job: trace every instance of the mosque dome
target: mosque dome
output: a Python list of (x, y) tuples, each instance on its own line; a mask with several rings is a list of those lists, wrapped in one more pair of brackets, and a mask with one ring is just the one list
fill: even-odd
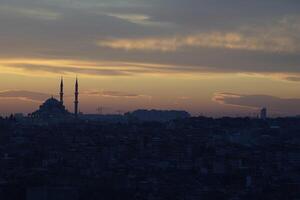
[(43, 103), (44, 104), (40, 107), (51, 108), (55, 108), (60, 107), (62, 106), (61, 102), (60, 102), (56, 99), (52, 97), (48, 99)]
[(32, 117), (37, 118), (47, 119), (52, 118), (56, 118), (58, 119), (63, 118), (70, 115), (70, 113), (66, 110), (65, 106), (61, 102), (56, 99), (52, 97), (47, 100), (40, 106), (39, 110), (38, 110), (31, 114)]

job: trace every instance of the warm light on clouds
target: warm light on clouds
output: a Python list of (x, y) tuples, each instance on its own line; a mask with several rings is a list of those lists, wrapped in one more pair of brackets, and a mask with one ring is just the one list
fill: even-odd
[(210, 79), (217, 78), (224, 75), (224, 73), (229, 74), (235, 74), (250, 77), (266, 78), (276, 80), (283, 80), (293, 82), (299, 82), (300, 72), (291, 73), (287, 72), (272, 72), (268, 71), (259, 73), (254, 71), (242, 71), (225, 70), (201, 66), (191, 66), (171, 65), (151, 63), (143, 63), (112, 61), (95, 61), (73, 60), (47, 59), (30, 58), (24, 59), (17, 58), (15, 59), (0, 59), (0, 65), (1, 73), (15, 74), (31, 76), (46, 76), (50, 77), (63, 75), (66, 76), (71, 76), (80, 75), (88, 77), (119, 77), (142, 76), (168, 76), (172, 74), (187, 78), (195, 78)]
[(27, 101), (38, 103), (40, 103), (47, 99), (51, 95), (39, 92), (28, 91), (24, 90), (6, 90), (4, 91), (0, 91), (0, 99), (14, 99), (18, 100)]
[(165, 51), (174, 51), (178, 50), (182, 48), (191, 47), (223, 48), (228, 49), (235, 49), (255, 51), (278, 52), (292, 53), (295, 52), (299, 49), (291, 38), (286, 37), (266, 38), (262, 35), (254, 36), (248, 36), (238, 33), (233, 32), (231, 33), (212, 32), (210, 33), (201, 33), (193, 35), (183, 36), (177, 36), (165, 38), (154, 38), (132, 39), (114, 39), (103, 41), (99, 41), (97, 45), (117, 49), (132, 50), (136, 50)]
[(89, 96), (107, 97), (108, 98), (144, 98), (151, 99), (151, 96), (143, 94), (138, 94), (125, 92), (119, 91), (108, 91), (104, 90), (100, 91), (96, 90), (87, 90), (89, 91), (84, 91), (83, 94)]
[(223, 105), (236, 106), (241, 107), (245, 107), (251, 109), (257, 110), (258, 112), (261, 108), (265, 107), (269, 109), (268, 110), (274, 113), (276, 113), (284, 115), (295, 115), (299, 114), (300, 110), (299, 106), (300, 104), (300, 99), (296, 98), (284, 98), (267, 95), (262, 95), (254, 94), (250, 95), (230, 93), (216, 93), (213, 98), (213, 100)]
[(149, 26), (158, 26), (169, 25), (166, 23), (151, 21), (151, 17), (146, 15), (140, 14), (128, 14), (110, 13), (106, 13), (106, 15), (112, 17), (123, 20), (136, 24), (140, 25)]
[(197, 47), (208, 48), (218, 48), (231, 49), (255, 51), (261, 51), (277, 53), (300, 53), (300, 45), (299, 47), (300, 37), (296, 34), (300, 34), (300, 23), (296, 21), (299, 17), (295, 16), (289, 16), (278, 21), (267, 25), (268, 26), (240, 26), (237, 30), (229, 32), (220, 31), (204, 32), (186, 35), (178, 35), (166, 37), (160, 37), (129, 39), (130, 38), (122, 39), (110, 39), (96, 42), (100, 46), (116, 49), (152, 51), (160, 51), (165, 52), (170, 51), (174, 51), (185, 48)]
[(97, 44), (100, 46), (112, 48), (116, 49), (133, 50), (149, 50), (153, 51), (157, 50), (162, 51), (174, 51), (176, 50), (183, 45), (181, 40), (179, 42), (177, 38), (145, 38), (143, 39), (114, 39), (103, 41), (99, 41)]
[(234, 100), (238, 100), (241, 99), (244, 95), (232, 93), (228, 93), (224, 92), (222, 93), (215, 93), (212, 99), (214, 101), (220, 104), (227, 105), (235, 106), (244, 107), (252, 109), (259, 109), (260, 106), (264, 106), (263, 105), (257, 106), (244, 105), (239, 103), (234, 103)]
[(208, 75), (210, 73), (209, 68), (202, 67), (198, 66), (183, 67), (174, 65), (169, 65), (150, 63), (137, 63), (109, 61), (91, 61), (69, 60), (41, 59), (0, 59), (0, 68), (3, 73), (11, 73), (29, 75), (47, 75), (51, 74), (60, 75), (72, 75), (79, 74), (87, 76), (93, 76), (97, 77), (106, 76), (120, 76), (147, 75), (165, 75), (172, 74), (191, 75), (195, 72), (206, 74)]

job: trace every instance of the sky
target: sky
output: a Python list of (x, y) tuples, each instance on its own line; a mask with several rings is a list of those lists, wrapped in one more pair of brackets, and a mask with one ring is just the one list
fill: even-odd
[(300, 109), (300, 2), (296, 0), (254, 0), (248, 1), (234, 0), (97, 0), (0, 0), (0, 115), (12, 113), (30, 113), (36, 110), (43, 101), (52, 96), (57, 97), (61, 75), (65, 80), (66, 107), (73, 112), (74, 90), (75, 79), (78, 75), (80, 87), (80, 110), (84, 113), (97, 113), (100, 107), (103, 113), (122, 113), (138, 109), (165, 109), (186, 110), (193, 115), (222, 116), (256, 116), (261, 107), (267, 107), (271, 115), (276, 116), (299, 115)]

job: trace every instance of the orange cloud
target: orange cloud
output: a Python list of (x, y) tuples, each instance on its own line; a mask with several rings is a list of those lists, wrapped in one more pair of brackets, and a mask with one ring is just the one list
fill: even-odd
[(285, 52), (290, 53), (294, 52), (299, 49), (294, 43), (293, 39), (286, 37), (266, 38), (262, 35), (254, 36), (248, 36), (244, 34), (236, 32), (230, 32), (226, 33), (218, 32), (212, 32), (208, 33), (201, 33), (192, 35), (182, 36), (176, 36), (165, 38), (151, 38), (129, 39), (113, 39), (96, 42), (100, 46), (107, 47), (115, 49), (134, 50), (163, 51), (161, 52), (175, 51), (182, 48), (187, 47), (200, 47), (215, 48), (236, 49), (256, 51), (277, 52)]
[(48, 94), (37, 92), (21, 90), (7, 90), (3, 91), (0, 91), (0, 99), (16, 99), (20, 100), (33, 102), (40, 103), (47, 99), (50, 95)]
[(109, 91), (105, 90), (101, 91), (95, 90), (84, 91), (84, 95), (93, 96), (98, 96), (114, 98), (149, 98), (150, 100), (151, 96), (142, 94), (138, 94), (125, 92), (119, 91)]
[(270, 111), (283, 114), (286, 115), (297, 115), (300, 113), (300, 109), (298, 109), (300, 105), (300, 99), (294, 98), (282, 98), (274, 96), (267, 95), (253, 94), (248, 95), (242, 94), (228, 93), (224, 92), (222, 93), (218, 93), (214, 94), (213, 101), (214, 101), (220, 104), (225, 105), (235, 106), (258, 110), (263, 107), (267, 107)]
[(296, 53), (300, 51), (299, 43), (300, 39), (297, 35), (300, 33), (299, 22), (296, 21), (300, 18), (297, 16), (289, 16), (275, 22), (262, 26), (243, 26), (231, 31), (222, 31), (220, 30), (183, 35), (175, 35), (167, 37), (157, 37), (135, 38), (108, 39), (108, 40), (97, 41), (97, 45), (104, 47), (107, 47), (115, 49), (133, 50), (154, 51), (160, 51), (165, 52), (176, 51), (183, 48), (192, 47), (217, 48), (232, 49), (255, 51), (260, 51), (280, 53)]

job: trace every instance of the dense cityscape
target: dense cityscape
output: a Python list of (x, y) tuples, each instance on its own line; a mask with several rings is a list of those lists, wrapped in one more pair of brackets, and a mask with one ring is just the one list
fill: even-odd
[(226, 118), (216, 119), (200, 117), (182, 119), (165, 122), (114, 122), (78, 121), (43, 125), (22, 123), (14, 118), (0, 119), (0, 161), (1, 165), (0, 176), (0, 199), (37, 200), (45, 199), (49, 200), (104, 199), (281, 199), (299, 199), (300, 140), (299, 131), (300, 118), (293, 118), (272, 119), (266, 120), (243, 118)]

